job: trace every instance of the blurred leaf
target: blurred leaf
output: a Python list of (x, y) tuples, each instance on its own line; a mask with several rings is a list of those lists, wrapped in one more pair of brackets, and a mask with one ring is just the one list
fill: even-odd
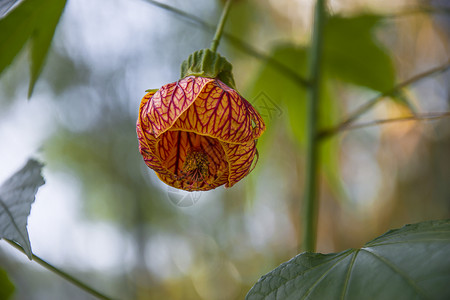
[(329, 18), (325, 28), (324, 52), (325, 66), (330, 73), (335, 77), (339, 79), (350, 83), (367, 87), (377, 91), (386, 91), (392, 88), (395, 83), (395, 72), (392, 60), (388, 53), (379, 43), (373, 33), (376, 26), (383, 17), (368, 14), (348, 18), (337, 16), (333, 16)]
[(48, 0), (46, 1), (41, 1), (41, 10), (40, 19), (36, 26), (31, 39), (31, 76), (28, 94), (28, 97), (31, 97), (34, 86), (40, 74), (48, 51), (50, 47), (55, 30), (65, 6), (67, 0)]
[(362, 249), (350, 249), (339, 253), (329, 254), (310, 253), (305, 252), (288, 261), (262, 277), (249, 292), (246, 299), (361, 299), (450, 299), (450, 291), (450, 219), (440, 221), (430, 221), (411, 225), (407, 225), (402, 228), (390, 231), (368, 243)]
[(9, 299), (12, 295), (15, 289), (14, 285), (13, 284), (9, 279), (7, 273), (2, 269), (0, 269), (0, 299), (5, 300)]
[[(258, 27), (258, 23), (255, 21), (259, 18), (262, 18), (263, 12), (260, 11), (261, 7), (254, 2), (250, 1), (234, 1), (233, 6), (229, 13), (227, 25), (228, 29), (227, 31), (237, 35), (242, 39), (250, 38), (252, 32)], [(219, 5), (218, 10), (217, 21), (223, 8)]]
[(16, 8), (0, 20), (0, 53), (3, 53), (0, 57), (0, 74), (9, 66), (28, 40), (31, 39), (31, 77), (29, 91), (29, 98), (36, 82), (42, 69), (44, 61), (52, 40), (55, 29), (66, 3), (66, 0), (24, 0)]
[[(289, 129), (293, 134), (300, 147), (304, 147), (306, 142), (306, 123), (307, 117), (306, 94), (306, 88), (289, 75), (282, 76), (279, 71), (273, 68), (270, 64), (265, 63), (260, 71), (250, 92), (252, 96), (252, 103), (265, 120), (268, 129), (261, 139), (258, 143), (258, 148), (263, 154), (265, 145), (272, 146), (270, 140), (271, 126), (272, 122), (280, 118), (288, 117), (288, 121)], [(345, 194), (341, 185), (339, 167), (339, 141), (336, 139), (330, 139), (321, 144), (321, 151), (322, 163), (327, 180), (334, 192), (342, 196)], [(300, 47), (288, 44), (276, 46), (272, 53), (272, 58), (277, 61), (287, 66), (298, 75), (306, 78), (308, 54), (308, 49), (304, 47)], [(322, 96), (319, 108), (321, 117), (319, 121), (319, 126), (323, 128), (330, 127), (338, 121), (338, 104), (331, 91), (328, 82), (325, 77), (321, 92)]]
[(0, 186), (0, 239), (2, 238), (14, 241), (22, 246), (30, 260), (32, 252), (27, 229), (27, 219), (31, 209), (31, 205), (35, 199), (35, 195), (39, 187), (45, 183), (41, 173), (43, 165), (35, 160), (30, 159), (24, 167), (13, 175)]
[[(285, 74), (285, 76), (266, 62), (259, 72), (249, 93), (252, 103), (264, 119), (270, 132), (270, 124), (278, 119), (276, 118), (288, 118), (294, 134), (299, 142), (303, 145), (305, 141), (306, 111), (306, 89), (295, 81)], [(271, 55), (273, 59), (283, 64), (288, 66), (298, 74), (303, 76), (306, 74), (307, 56), (307, 49), (288, 44), (277, 45), (273, 50)], [(265, 101), (259, 101), (261, 97), (267, 98)], [(262, 105), (264, 102), (269, 105)], [(264, 134), (262, 140), (265, 139)]]

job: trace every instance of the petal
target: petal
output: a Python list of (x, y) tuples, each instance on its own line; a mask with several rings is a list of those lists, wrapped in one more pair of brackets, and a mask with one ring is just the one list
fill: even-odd
[(166, 172), (160, 159), (155, 153), (155, 146), (158, 140), (151, 134), (149, 134), (142, 130), (141, 125), (138, 119), (137, 128), (137, 132), (139, 144), (139, 150), (144, 159), (147, 166), (151, 168), (157, 172), (165, 173)]
[(153, 90), (146, 94), (141, 101), (139, 109), (139, 113), (137, 123), (137, 131), (140, 144), (142, 143), (140, 142), (146, 143), (144, 138), (141, 140), (140, 136), (143, 136), (143, 132), (145, 132), (149, 134), (153, 133), (151, 127), (151, 125), (148, 119), (145, 114), (149, 102), (151, 98), (156, 92), (157, 91)]
[(205, 83), (195, 102), (184, 112), (172, 126), (172, 130), (183, 130), (195, 132), (213, 137), (225, 142), (232, 143), (247, 143), (259, 137), (265, 129), (264, 123), (261, 117), (246, 99), (242, 97), (234, 90), (227, 86), (219, 80), (213, 80)]
[(155, 93), (156, 91), (153, 90), (145, 95), (142, 100), (140, 105), (138, 118), (136, 128), (139, 144), (139, 150), (144, 159), (147, 166), (158, 172), (165, 172), (161, 160), (155, 154), (155, 147), (157, 140), (151, 130), (150, 125), (147, 118), (142, 117), (142, 112), (149, 102), (151, 98)]
[(180, 115), (188, 109), (190, 105), (194, 102), (198, 95), (202, 90), (205, 84), (214, 80), (210, 78), (192, 77), (187, 77), (176, 82), (165, 85), (155, 93), (151, 97), (150, 101), (146, 102), (140, 111), (140, 116), (144, 122), (148, 120), (150, 129), (155, 135), (157, 137), (171, 128)]
[[(221, 144), (219, 141), (210, 137), (196, 134), (191, 132), (177, 131), (170, 130), (162, 134), (158, 140), (156, 147), (155, 154), (161, 159), (164, 168), (167, 172), (160, 172), (159, 176), (161, 180), (174, 187), (185, 190), (209, 190), (219, 186), (227, 182), (228, 174), (228, 164), (225, 158), (225, 154)], [(196, 149), (203, 152), (207, 156), (208, 162), (208, 176), (201, 181), (193, 182), (191, 178), (185, 174), (183, 169), (187, 154), (190, 149)]]
[(253, 160), (256, 154), (256, 144), (255, 140), (245, 144), (234, 144), (222, 143), (229, 165), (229, 170), (228, 181), (225, 187), (230, 187), (246, 176), (251, 170)]

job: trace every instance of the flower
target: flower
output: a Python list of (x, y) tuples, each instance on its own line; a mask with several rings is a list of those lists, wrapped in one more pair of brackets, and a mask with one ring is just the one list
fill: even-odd
[(172, 187), (189, 191), (206, 191), (225, 184), (225, 187), (230, 187), (247, 175), (252, 169), (252, 163), (257, 152), (256, 147), (256, 142), (265, 129), (265, 125), (261, 117), (248, 101), (243, 98), (234, 90), (218, 79), (192, 76), (188, 76), (176, 82), (165, 85), (158, 90), (152, 90), (143, 97), (139, 110), (139, 115), (137, 123), (137, 133), (139, 141), (139, 149), (147, 166), (153, 169), (161, 180)]

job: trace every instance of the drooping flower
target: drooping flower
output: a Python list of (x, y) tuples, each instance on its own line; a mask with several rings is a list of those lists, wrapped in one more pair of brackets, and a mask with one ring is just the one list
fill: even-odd
[(230, 187), (247, 175), (252, 169), (252, 164), (257, 153), (256, 146), (256, 141), (266, 129), (261, 117), (251, 104), (230, 87), (217, 78), (209, 78), (197, 76), (188, 76), (176, 82), (165, 85), (158, 90), (147, 93), (142, 100), (139, 110), (139, 117), (137, 123), (137, 131), (139, 142), (139, 149), (147, 165), (154, 170), (162, 181), (175, 188), (191, 191), (203, 191), (212, 189), (225, 184), (225, 187)]

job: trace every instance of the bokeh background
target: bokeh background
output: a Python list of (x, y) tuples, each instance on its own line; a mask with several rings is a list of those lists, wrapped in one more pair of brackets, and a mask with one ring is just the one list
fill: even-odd
[[(265, 58), (249, 53), (243, 42), (256, 50), (283, 63), (297, 74), (304, 74), (305, 62), (301, 55), (310, 38), (313, 4), (312, 0), (235, 0), (225, 30), (242, 41), (223, 39), (218, 50), (233, 63), (237, 88), (263, 115), (268, 128), (258, 144), (260, 159), (254, 171), (231, 189), (219, 188), (210, 192), (190, 193), (169, 189), (144, 164), (138, 152), (135, 125), (139, 103), (145, 90), (178, 80), (181, 62), (192, 52), (209, 46), (213, 33), (190, 18), (180, 16), (144, 0), (69, 0), (59, 24), (42, 74), (31, 99), (27, 99), (29, 75), (27, 49), (23, 51), (0, 77), (0, 180), (4, 180), (33, 156), (44, 162), (46, 183), (39, 191), (28, 221), (28, 228), (34, 253), (107, 294), (120, 299), (242, 299), (259, 277), (297, 254), (302, 231), (300, 215), (304, 176), (304, 88), (292, 82), (292, 76), (270, 66)], [(404, 122), (341, 132), (326, 140), (323, 148), (324, 166), (321, 178), (318, 252), (329, 253), (360, 246), (391, 228), (425, 220), (450, 217), (450, 118), (430, 122)], [(382, 15), (372, 35), (392, 60), (393, 73), (360, 73), (361, 77), (385, 78), (391, 76), (397, 83), (447, 62), (450, 56), (450, 7), (447, 1), (375, 0), (329, 0), (329, 9), (334, 14), (351, 17), (363, 14)], [(92, 299), (94, 298), (34, 263), (4, 242), (0, 240), (0, 264), (16, 288), (13, 299)], [(362, 117), (361, 121), (405, 116), (413, 113), (450, 111), (449, 71), (427, 78), (409, 87), (396, 99), (385, 99)], [(334, 125), (377, 94), (376, 90), (334, 78), (327, 81), (328, 106), (323, 124)], [(168, 0), (161, 2), (186, 12), (215, 26), (224, 2), (213, 0)], [(350, 31), (335, 43), (361, 39)], [(365, 49), (352, 48), (356, 55)]]

